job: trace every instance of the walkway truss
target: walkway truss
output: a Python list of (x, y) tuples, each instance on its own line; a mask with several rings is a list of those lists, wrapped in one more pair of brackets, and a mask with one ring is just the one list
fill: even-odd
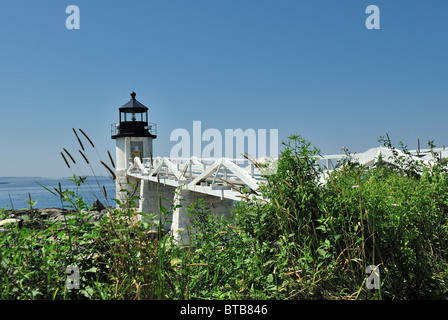
[[(182, 186), (191, 191), (237, 201), (241, 200), (243, 188), (249, 188), (256, 193), (261, 183), (265, 181), (264, 175), (276, 173), (276, 159), (269, 158), (257, 159), (257, 162), (271, 164), (266, 168), (261, 168), (250, 161), (235, 160), (226, 158), (212, 159), (205, 160), (194, 157), (186, 159), (172, 159), (165, 157), (158, 157), (152, 160), (147, 158), (141, 159), (137, 156), (130, 164), (127, 175), (140, 179), (152, 181), (175, 187)], [(320, 180), (324, 182), (328, 173), (337, 169), (337, 164), (339, 160), (349, 157), (368, 168), (373, 167), (380, 157), (386, 162), (390, 162), (393, 156), (392, 150), (384, 147), (371, 148), (363, 153), (359, 153), (348, 156), (344, 154), (319, 156), (316, 163), (324, 168), (324, 173)], [(398, 156), (410, 157), (421, 162), (425, 165), (430, 166), (434, 163), (434, 154), (444, 158), (448, 157), (448, 150), (439, 148), (431, 150), (411, 150), (409, 156), (397, 149)]]

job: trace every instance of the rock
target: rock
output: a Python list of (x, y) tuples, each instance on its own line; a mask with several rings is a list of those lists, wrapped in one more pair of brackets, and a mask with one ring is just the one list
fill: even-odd
[(96, 211), (92, 211), (88, 213), (86, 211), (86, 217), (85, 215), (84, 221), (88, 221), (89, 220), (94, 222), (99, 221), (102, 219), (104, 214), (102, 209), (102, 211), (100, 212)]
[[(34, 209), (33, 211), (27, 210), (14, 210), (9, 212), (8, 219), (15, 219), (20, 221), (19, 227), (23, 226), (26, 227), (41, 228), (45, 225), (44, 220), (51, 223), (59, 221), (63, 223), (68, 219), (75, 218), (76, 211), (67, 209), (57, 208), (45, 208), (43, 209)], [(103, 209), (99, 211), (94, 210), (90, 211), (81, 211), (81, 215), (84, 215), (84, 221), (96, 222), (101, 220), (107, 211), (107, 209)], [(98, 204), (102, 206), (101, 202)]]
[(15, 223), (19, 223), (20, 220), (15, 218), (9, 218), (7, 219), (1, 220), (0, 222), (0, 226), (4, 226)]
[(105, 209), (104, 205), (97, 199), (96, 199), (93, 204), (92, 206), (92, 210), (95, 211), (101, 212), (101, 211)]

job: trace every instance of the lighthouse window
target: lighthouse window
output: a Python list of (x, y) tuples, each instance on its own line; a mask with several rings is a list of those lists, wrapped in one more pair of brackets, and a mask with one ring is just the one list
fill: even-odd
[(143, 149), (143, 142), (141, 141), (137, 141), (139, 142), (131, 142), (131, 151), (134, 152), (142, 151)]

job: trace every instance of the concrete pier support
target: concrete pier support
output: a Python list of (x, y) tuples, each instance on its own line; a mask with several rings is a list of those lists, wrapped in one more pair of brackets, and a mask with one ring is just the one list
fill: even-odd
[(188, 190), (179, 188), (176, 192), (174, 200), (175, 209), (173, 213), (171, 231), (174, 238), (178, 241), (180, 245), (189, 245), (190, 243), (191, 234), (198, 231), (191, 228), (193, 224), (192, 217), (190, 217), (187, 208), (193, 202), (198, 202), (200, 199), (204, 199), (205, 206), (210, 210), (213, 215), (226, 219), (230, 218), (233, 207), (233, 200), (224, 199), (222, 200), (218, 197), (198, 193)]
[(154, 198), (150, 196), (150, 188), (151, 186), (149, 181), (147, 180), (143, 180), (141, 181), (140, 190), (140, 194), (139, 211), (142, 212), (148, 213), (150, 212), (150, 208), (154, 208), (154, 203), (156, 203), (155, 199), (151, 199)]
[(181, 244), (189, 244), (189, 232), (188, 228), (191, 224), (190, 216), (188, 218), (188, 201), (191, 201), (191, 192), (188, 190), (177, 189), (175, 194), (174, 201), (175, 208), (173, 212), (173, 218), (171, 228), (171, 232), (174, 238)]
[(151, 181), (145, 180), (141, 180), (140, 189), (140, 196), (139, 211), (147, 214), (154, 215), (154, 222), (155, 220), (158, 224), (159, 220), (165, 227), (165, 229), (170, 230), (171, 228), (172, 214), (163, 214), (162, 212), (161, 206), (165, 207), (167, 212), (170, 212), (173, 205), (175, 191), (175, 187), (161, 185)]
[[(138, 189), (139, 185), (139, 180), (136, 179), (127, 175), (125, 169), (121, 169), (123, 170), (116, 170), (116, 184), (115, 182), (116, 190), (116, 196), (118, 200), (124, 204), (128, 204), (129, 197), (128, 193), (125, 191), (120, 191), (123, 190), (128, 190), (131, 195), (135, 193), (135, 195), (139, 195)], [(135, 183), (133, 187), (131, 183)], [(117, 207), (119, 207), (119, 205), (117, 202)]]
[[(199, 199), (203, 199), (206, 207), (213, 215), (229, 220), (234, 205), (234, 201), (185, 189), (181, 186), (177, 187), (142, 179), (138, 179), (131, 177), (126, 174), (126, 170), (117, 170), (116, 193), (117, 197), (122, 203), (127, 204), (129, 199), (127, 193), (119, 190), (126, 189), (133, 193), (137, 187), (135, 194), (141, 199), (136, 204), (139, 211), (150, 215), (153, 223), (161, 223), (166, 231), (170, 232), (180, 245), (189, 245), (191, 236), (196, 230), (191, 229), (193, 222), (189, 215), (188, 208), (192, 202), (199, 202)], [(129, 185), (131, 182), (135, 182), (134, 186)], [(161, 209), (161, 206), (165, 207), (166, 211)], [(142, 215), (139, 215), (139, 219), (142, 219)]]

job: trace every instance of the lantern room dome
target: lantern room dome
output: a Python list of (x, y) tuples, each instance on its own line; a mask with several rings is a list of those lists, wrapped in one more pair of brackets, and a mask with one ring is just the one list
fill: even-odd
[(113, 123), (111, 129), (112, 133), (111, 135), (113, 140), (120, 137), (148, 137), (157, 138), (156, 125), (148, 122), (148, 108), (140, 102), (136, 100), (136, 92), (131, 92), (131, 100), (119, 108), (119, 123)]
[(125, 112), (129, 113), (136, 112), (140, 113), (148, 111), (148, 108), (137, 100), (136, 99), (136, 94), (137, 93), (133, 92), (129, 95), (131, 95), (131, 100), (118, 109), (121, 111), (119, 112)]

